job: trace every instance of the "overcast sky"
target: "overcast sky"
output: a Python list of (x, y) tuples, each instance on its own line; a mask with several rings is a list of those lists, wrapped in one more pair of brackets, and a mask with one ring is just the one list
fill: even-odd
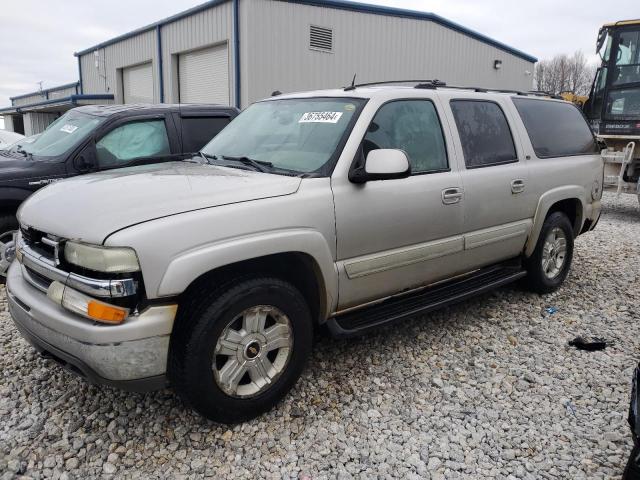
[[(176, 0), (168, 1), (146, 0), (3, 0), (0, 15), (0, 30), (3, 34), (0, 43), (0, 107), (10, 105), (9, 97), (37, 90), (39, 80), (44, 88), (77, 81), (77, 61), (72, 53), (199, 4), (203, 0)], [(602, 0), (582, 0), (578, 1), (538, 0), (524, 6), (522, 2), (509, 0), (368, 0), (371, 3), (432, 12), (542, 59), (561, 53), (571, 53), (578, 49), (593, 55), (595, 39), (599, 26), (605, 22), (640, 17), (640, 0), (619, 0), (610, 3)]]

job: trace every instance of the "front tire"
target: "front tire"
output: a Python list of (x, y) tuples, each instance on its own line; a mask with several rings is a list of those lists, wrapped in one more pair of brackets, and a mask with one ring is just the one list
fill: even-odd
[(547, 217), (543, 224), (534, 253), (524, 262), (528, 273), (526, 280), (528, 287), (532, 290), (541, 294), (553, 292), (559, 288), (568, 275), (572, 261), (574, 242), (573, 228), (567, 216), (561, 212), (554, 212)]
[(15, 235), (18, 229), (18, 223), (16, 217), (13, 215), (0, 215), (0, 284), (5, 284), (7, 272), (11, 263), (15, 257)]
[(206, 284), (193, 291), (180, 308), (173, 329), (169, 351), (168, 374), (171, 384), (185, 402), (208, 419), (223, 423), (235, 423), (253, 418), (269, 410), (287, 394), (302, 373), (312, 347), (312, 325), (311, 314), (303, 296), (294, 286), (277, 278), (262, 277), (233, 281), (213, 292)]

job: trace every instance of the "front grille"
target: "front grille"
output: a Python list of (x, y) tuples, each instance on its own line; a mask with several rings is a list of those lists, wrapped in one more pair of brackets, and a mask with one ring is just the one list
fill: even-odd
[(48, 239), (50, 244), (52, 239), (45, 233), (32, 228), (21, 227), (22, 238), (25, 244), (48, 260), (55, 263), (55, 248), (53, 245), (43, 242), (43, 238)]
[(46, 291), (53, 281), (30, 268), (25, 266), (27, 273), (30, 278), (28, 280), (38, 288), (44, 291)]

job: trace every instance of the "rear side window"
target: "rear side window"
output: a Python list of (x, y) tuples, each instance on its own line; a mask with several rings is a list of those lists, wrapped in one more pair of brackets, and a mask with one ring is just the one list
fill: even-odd
[(513, 101), (526, 129), (537, 157), (542, 158), (588, 154), (597, 153), (598, 149), (589, 126), (580, 111), (573, 104), (550, 101), (522, 98), (514, 98)]
[(197, 152), (220, 132), (230, 122), (230, 118), (226, 117), (219, 117), (195, 116), (193, 117), (182, 117), (182, 134), (183, 152), (188, 153)]
[(467, 168), (475, 168), (509, 163), (518, 161), (514, 143), (508, 123), (503, 111), (498, 104), (488, 101), (464, 100), (451, 100), (451, 107), (459, 134), (465, 161)]

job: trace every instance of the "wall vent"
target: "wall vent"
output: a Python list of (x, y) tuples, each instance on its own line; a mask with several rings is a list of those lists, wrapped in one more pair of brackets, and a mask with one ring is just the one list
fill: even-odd
[(312, 25), (310, 27), (309, 46), (311, 49), (324, 51), (327, 52), (332, 52), (333, 48), (333, 30), (330, 28), (321, 27)]

